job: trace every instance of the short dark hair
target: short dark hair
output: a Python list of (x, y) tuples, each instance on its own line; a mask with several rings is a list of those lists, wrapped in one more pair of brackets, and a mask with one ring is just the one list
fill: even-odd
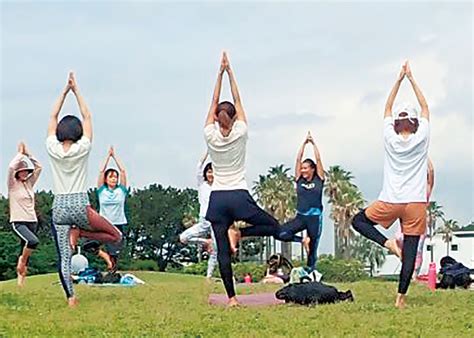
[(107, 185), (106, 180), (108, 176), (111, 172), (115, 172), (117, 176), (117, 178), (119, 177), (119, 173), (116, 169), (112, 168), (107, 169), (104, 173), (104, 185)]
[(69, 141), (76, 142), (82, 138), (83, 134), (83, 129), (81, 120), (75, 116), (71, 115), (65, 115), (58, 124), (56, 131), (56, 136), (59, 142)]
[(210, 162), (208, 163), (207, 163), (203, 170), (203, 177), (206, 182), (208, 181), (206, 174), (208, 172), (206, 171), (213, 170), (212, 165), (212, 163)]

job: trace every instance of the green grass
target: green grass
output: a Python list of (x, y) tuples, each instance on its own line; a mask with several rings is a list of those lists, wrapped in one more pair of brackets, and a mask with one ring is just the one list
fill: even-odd
[[(75, 309), (67, 308), (61, 288), (56, 282), (58, 275), (46, 275), (29, 277), (24, 290), (18, 290), (14, 281), (0, 282), (0, 337), (68, 336), (75, 337), (117, 336), (210, 337), (247, 337), (352, 336), (356, 337), (403, 336), (437, 337), (474, 336), (474, 292), (463, 290), (430, 292), (424, 285), (411, 285), (407, 309), (400, 311), (393, 306), (397, 283), (370, 280), (348, 284), (337, 284), (342, 290), (351, 289), (355, 296), (355, 302), (312, 307), (285, 305), (269, 307), (229, 309), (207, 305), (207, 297), (210, 292), (223, 292), (220, 282), (209, 286), (202, 277), (186, 275), (146, 272), (136, 273), (149, 284), (132, 288), (104, 288), (81, 285), (75, 287), (81, 304)], [(277, 286), (255, 286), (253, 291), (276, 290)], [(249, 292), (245, 287), (239, 292)]]

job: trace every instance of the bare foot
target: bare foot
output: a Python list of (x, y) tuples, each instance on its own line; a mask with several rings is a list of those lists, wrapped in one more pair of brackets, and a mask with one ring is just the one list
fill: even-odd
[(402, 252), (398, 245), (397, 246), (397, 241), (394, 239), (390, 239), (386, 241), (384, 246), (391, 252), (401, 259), (402, 253)]
[(207, 239), (206, 242), (205, 247), (205, 249), (210, 255), (213, 251), (213, 243), (212, 239)]
[(23, 288), (25, 284), (26, 276), (26, 275), (27, 274), (23, 275), (19, 273), (17, 273), (17, 285), (21, 288)]
[(395, 302), (395, 307), (399, 309), (404, 309), (406, 306), (406, 295), (402, 294), (397, 294), (396, 303)]
[(74, 296), (69, 298), (68, 299), (68, 306), (71, 308), (75, 308), (79, 303), (78, 299)]
[(19, 287), (23, 287), (25, 283), (26, 276), (27, 270), (26, 264), (23, 259), (23, 256), (20, 256), (18, 260), (17, 267), (17, 284)]
[(228, 231), (228, 235), (230, 243), (231, 252), (234, 254), (237, 252), (237, 245), (240, 240), (241, 237), (240, 230), (230, 227)]
[(80, 237), (80, 229), (76, 227), (74, 227), (70, 229), (70, 231), (69, 236), (71, 248), (74, 250), (76, 249), (77, 244)]
[(309, 237), (305, 237), (302, 242), (302, 244), (307, 254), (309, 254), (310, 248), (310, 239)]
[(239, 307), (240, 305), (240, 304), (235, 296), (231, 298), (230, 298), (227, 305), (228, 308), (232, 308)]

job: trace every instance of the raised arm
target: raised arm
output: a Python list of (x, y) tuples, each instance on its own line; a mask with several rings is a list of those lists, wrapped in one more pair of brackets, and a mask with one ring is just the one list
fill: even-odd
[(406, 71), (406, 75), (410, 82), (414, 91), (418, 101), (421, 107), (421, 117), (426, 118), (429, 122), (430, 114), (429, 109), (425, 98), (415, 81), (412, 74), (411, 69), (408, 62), (407, 62), (405, 67)]
[(427, 179), (428, 183), (427, 188), (427, 202), (429, 203), (431, 195), (433, 190), (435, 177), (433, 164), (432, 163), (430, 159), (428, 157), (428, 168)]
[(295, 179), (296, 181), (300, 178), (301, 174), (302, 159), (304, 152), (305, 147), (308, 142), (308, 139), (309, 133), (308, 131), (308, 135), (305, 139), (303, 143), (299, 149), (297, 154), (295, 166)]
[(85, 101), (80, 91), (76, 81), (74, 73), (70, 72), (69, 83), (71, 89), (75, 96), (83, 119), (82, 123), (83, 129), (83, 135), (92, 141), (93, 132), (92, 127), (92, 121), (91, 114)]
[(392, 115), (392, 111), (394, 102), (399, 90), (401, 84), (406, 74), (406, 69), (407, 61), (402, 67), (402, 68), (396, 81), (390, 93), (385, 106), (384, 117), (384, 118), (393, 116)]
[(223, 56), (225, 65), (226, 65), (226, 70), (228, 74), (230, 83), (231, 91), (233, 98), (234, 104), (236, 111), (236, 119), (244, 122), (247, 123), (247, 120), (245, 112), (243, 108), (237, 84), (234, 73), (231, 67), (226, 53), (224, 52)]
[[(68, 82), (66, 86), (63, 90), (60, 95), (55, 102), (52, 111), (51, 111), (47, 134), (48, 136), (55, 135), (58, 123), (58, 117), (65, 100), (66, 97), (68, 93), (71, 88), (70, 86), (70, 82), (68, 79)], [(69, 78), (70, 78), (72, 73), (69, 73)]]
[(107, 155), (102, 165), (99, 170), (97, 185), (98, 188), (102, 187), (104, 184), (105, 179), (104, 176), (105, 172), (111, 157), (112, 147), (110, 147)]
[(37, 182), (42, 170), (42, 166), (38, 160), (33, 156), (24, 143), (22, 143), (22, 150), (23, 154), (29, 158), (32, 162), (34, 166), (34, 168), (33, 172), (31, 176), (28, 180), (32, 186), (33, 185)]
[(311, 135), (309, 134), (308, 138), (308, 142), (312, 144), (313, 146), (314, 154), (316, 163), (317, 173), (317, 174), (321, 180), (324, 180), (325, 178), (325, 173), (319, 150), (313, 139)]
[(203, 166), (205, 162), (208, 157), (208, 151), (206, 151), (206, 153), (201, 157), (200, 161), (200, 165), (201, 167)]
[(206, 126), (214, 123), (216, 119), (217, 107), (219, 103), (220, 96), (222, 84), (222, 80), (224, 72), (226, 68), (224, 61), (224, 55), (223, 53), (217, 79), (215, 86), (211, 103), (206, 120), (205, 125)]
[(198, 163), (196, 170), (196, 174), (197, 186), (199, 187), (205, 181), (203, 175), (203, 171), (205, 162), (208, 156), (208, 152), (206, 150), (206, 152), (201, 158)]
[(125, 168), (125, 167), (122, 162), (116, 154), (113, 147), (111, 147), (111, 155), (115, 162), (119, 170), (120, 174), (120, 184), (126, 187), (127, 187), (127, 174)]
[(14, 185), (16, 180), (15, 175), (15, 170), (23, 156), (23, 143), (18, 144), (18, 151), (14, 158), (13, 158), (9, 164), (8, 168), (7, 183), (9, 189)]

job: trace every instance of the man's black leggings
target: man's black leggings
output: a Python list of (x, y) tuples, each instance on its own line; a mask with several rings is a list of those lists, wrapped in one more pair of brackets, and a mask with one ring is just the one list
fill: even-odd
[[(404, 233), (404, 239), (402, 251), (402, 265), (399, 282), (398, 292), (401, 294), (406, 294), (414, 271), (417, 249), (420, 236), (406, 235)], [(370, 220), (365, 214), (365, 210), (362, 210), (353, 218), (352, 223), (353, 228), (362, 235), (384, 247), (387, 240), (387, 238), (375, 228), (376, 223)]]
[(220, 272), (228, 297), (230, 298), (235, 296), (235, 292), (233, 282), (233, 276), (231, 262), (231, 254), (230, 245), (228, 237), (228, 228), (236, 221), (244, 221), (252, 225), (246, 228), (240, 229), (242, 237), (259, 236), (272, 236), (278, 239), (280, 228), (278, 221), (259, 207), (248, 192), (247, 190), (229, 190), (225, 191), (213, 191), (210, 196), (209, 204), (206, 219), (211, 222), (217, 244), (218, 261)]

